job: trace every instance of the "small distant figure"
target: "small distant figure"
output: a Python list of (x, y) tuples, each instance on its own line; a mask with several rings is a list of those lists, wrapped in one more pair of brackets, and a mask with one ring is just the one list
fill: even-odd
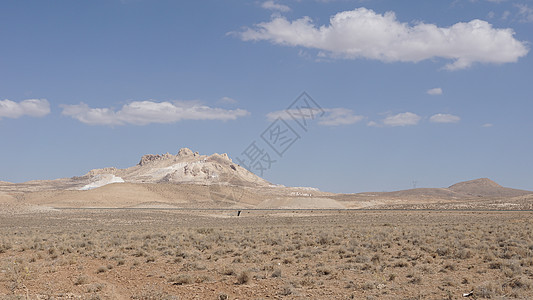
[(239, 210), (237, 216), (240, 216), (241, 212), (241, 210)]

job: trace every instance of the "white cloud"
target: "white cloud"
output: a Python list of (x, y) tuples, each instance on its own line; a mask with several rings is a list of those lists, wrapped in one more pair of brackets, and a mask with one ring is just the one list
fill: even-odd
[(520, 23), (521, 22), (525, 22), (526, 23), (533, 22), (533, 8), (530, 7), (524, 4), (515, 4), (515, 5), (519, 10), (518, 14)]
[[(325, 126), (329, 126), (350, 125), (362, 121), (365, 117), (361, 115), (356, 115), (352, 110), (344, 108), (325, 108), (322, 110), (326, 113), (322, 117), (318, 118), (318, 124)], [(288, 110), (283, 110), (281, 111), (277, 111), (271, 112), (267, 114), (267, 118), (269, 121), (273, 121), (279, 118), (286, 120), (293, 120), (289, 113), (288, 115)], [(289, 111), (293, 114), (299, 113), (298, 109)]]
[(356, 123), (363, 120), (365, 117), (361, 115), (355, 115), (353, 111), (349, 109), (343, 108), (333, 108), (331, 109), (325, 109), (326, 114), (322, 117), (320, 119), (318, 123), (325, 126), (329, 126), (348, 125)]
[(434, 88), (427, 90), (427, 94), (432, 95), (441, 95), (443, 92), (444, 91), (440, 88)]
[(429, 120), (434, 123), (457, 123), (460, 121), (460, 117), (454, 115), (448, 114), (436, 114), (432, 116), (431, 116)]
[(221, 97), (223, 98), (219, 99), (218, 103), (225, 104), (234, 104), (238, 103), (238, 101), (232, 98), (228, 97)]
[(487, 128), (495, 126), (491, 123), (485, 123), (487, 124), (483, 124), (482, 127)]
[(146, 125), (152, 123), (174, 123), (183, 120), (231, 120), (248, 115), (250, 113), (244, 109), (229, 110), (218, 108), (213, 108), (194, 102), (178, 101), (170, 102), (136, 101), (125, 105), (121, 109), (117, 111), (110, 108), (90, 108), (87, 104), (83, 103), (76, 105), (62, 105), (63, 109), (62, 114), (76, 119), (84, 123), (92, 125), (123, 125), (127, 124), (142, 125)]
[(276, 3), (273, 1), (269, 0), (262, 3), (261, 6), (262, 8), (275, 11), (286, 12), (290, 11), (291, 9), (289, 6), (281, 4)]
[(367, 126), (374, 127), (381, 127), (380, 124), (374, 121), (369, 121), (367, 124)]
[(4, 99), (6, 100), (0, 100), (0, 120), (2, 117), (11, 118), (18, 118), (24, 116), (38, 117), (42, 117), (50, 113), (50, 106), (49, 102), (45, 99), (30, 99), (24, 100), (20, 102), (15, 102), (10, 100)]
[(279, 118), (283, 119), (284, 120), (290, 120), (292, 119), (290, 115), (288, 114), (286, 110), (281, 110), (283, 111), (276, 111), (268, 113), (266, 116), (269, 121), (273, 121)]
[(394, 127), (399, 126), (404, 126), (417, 125), (421, 119), (421, 117), (416, 114), (409, 112), (404, 112), (406, 113), (401, 113), (391, 116), (386, 117), (383, 121), (383, 125), (390, 126)]
[(363, 58), (379, 60), (385, 62), (416, 62), (436, 58), (443, 58), (453, 61), (444, 67), (450, 70), (463, 69), (469, 67), (474, 63), (502, 63), (515, 62), (521, 57), (526, 55), (529, 50), (524, 42), (519, 41), (514, 38), (514, 32), (511, 28), (503, 29), (493, 28), (491, 24), (485, 21), (475, 19), (467, 23), (460, 22), (448, 27), (439, 27), (433, 24), (427, 24), (419, 22), (413, 25), (399, 22), (393, 12), (378, 14), (372, 10), (364, 8), (360, 8), (350, 11), (343, 11), (331, 17), (328, 25), (316, 26), (308, 16), (292, 21), (280, 16), (274, 17), (271, 21), (260, 23), (237, 34), (243, 41), (254, 41), (265, 40), (275, 44), (316, 49), (334, 58), (356, 59)]

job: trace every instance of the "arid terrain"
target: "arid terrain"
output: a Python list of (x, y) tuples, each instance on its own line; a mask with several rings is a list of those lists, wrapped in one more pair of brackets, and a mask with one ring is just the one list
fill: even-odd
[(462, 294), (473, 291), (472, 299), (532, 299), (533, 293), (533, 212), (385, 211), (291, 211), (278, 212), (246, 211), (239, 217), (225, 211), (91, 210), (63, 210), (1, 217), (0, 222), (0, 293), (3, 299), (401, 299), (463, 299)]
[(145, 155), (136, 166), (125, 169), (109, 168), (94, 170), (80, 177), (22, 183), (0, 182), (0, 299), (466, 299), (533, 299), (533, 192), (503, 187), (486, 178), (458, 183), (446, 188), (426, 188), (384, 193), (333, 194), (310, 188), (287, 187), (271, 184), (233, 163), (227, 155), (201, 155), (185, 148), (176, 155)]

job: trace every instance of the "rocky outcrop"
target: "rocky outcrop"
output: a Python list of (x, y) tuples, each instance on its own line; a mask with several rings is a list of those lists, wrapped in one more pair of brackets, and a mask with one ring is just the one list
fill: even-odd
[(160, 155), (159, 154), (153, 155), (155, 154), (147, 154), (143, 156), (138, 164), (139, 166), (143, 166), (152, 162), (157, 161), (172, 159), (178, 160), (179, 159), (190, 157), (196, 157), (200, 156), (198, 152), (194, 152), (188, 148), (181, 148), (176, 156), (168, 153)]
[(193, 153), (193, 151), (188, 148), (181, 148), (178, 152), (177, 156), (179, 157), (196, 156), (198, 153), (199, 152)]
[(139, 166), (143, 166), (147, 164), (155, 161), (164, 160), (172, 158), (174, 158), (174, 155), (168, 153), (161, 155), (157, 155), (149, 154), (143, 155), (139, 163), (138, 164)]
[(107, 168), (98, 169), (94, 169), (88, 172), (85, 176), (92, 177), (97, 175), (108, 174), (116, 174), (116, 173), (118, 169), (114, 167), (105, 167)]

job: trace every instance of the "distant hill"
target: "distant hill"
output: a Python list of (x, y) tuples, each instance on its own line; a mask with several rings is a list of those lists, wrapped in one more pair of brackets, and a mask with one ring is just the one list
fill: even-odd
[(448, 189), (454, 192), (470, 196), (483, 197), (515, 197), (533, 193), (533, 192), (529, 191), (510, 188), (504, 187), (491, 180), (487, 178), (482, 178), (458, 183), (451, 186)]
[[(530, 207), (522, 205), (533, 201), (533, 191), (515, 189), (504, 187), (487, 178), (482, 178), (458, 183), (446, 188), (420, 188), (389, 192), (382, 192), (347, 194), (338, 194), (331, 197), (334, 199), (341, 202), (348, 207), (391, 207), (404, 208), (408, 206), (413, 207), (417, 207), (421, 204), (432, 204), (431, 208), (446, 207), (450, 207), (443, 204), (454, 203), (464, 205), (468, 202), (503, 200), (520, 203), (521, 207)], [(475, 203), (476, 207), (482, 205), (482, 203)]]
[(187, 148), (181, 148), (177, 154), (149, 154), (142, 156), (138, 164), (121, 170), (113, 167), (92, 170), (81, 176), (51, 180), (36, 180), (23, 183), (0, 182), (0, 203), (14, 205), (23, 205), (47, 207), (169, 207), (198, 208), (278, 208), (295, 209), (304, 208), (315, 209), (328, 208), (333, 209), (356, 208), (452, 208), (529, 209), (533, 207), (533, 192), (504, 187), (487, 178), (482, 178), (458, 183), (446, 188), (420, 188), (389, 192), (372, 192), (353, 194), (334, 194), (308, 188), (296, 188), (274, 185), (235, 163), (225, 154), (202, 155)]
[(381, 196), (388, 197), (424, 197), (448, 199), (462, 199), (476, 197), (485, 197), (489, 198), (500, 197), (514, 197), (533, 194), (533, 191), (515, 189), (504, 187), (487, 178), (478, 179), (467, 181), (457, 183), (447, 188), (422, 188), (412, 189), (390, 192), (376, 193)]

